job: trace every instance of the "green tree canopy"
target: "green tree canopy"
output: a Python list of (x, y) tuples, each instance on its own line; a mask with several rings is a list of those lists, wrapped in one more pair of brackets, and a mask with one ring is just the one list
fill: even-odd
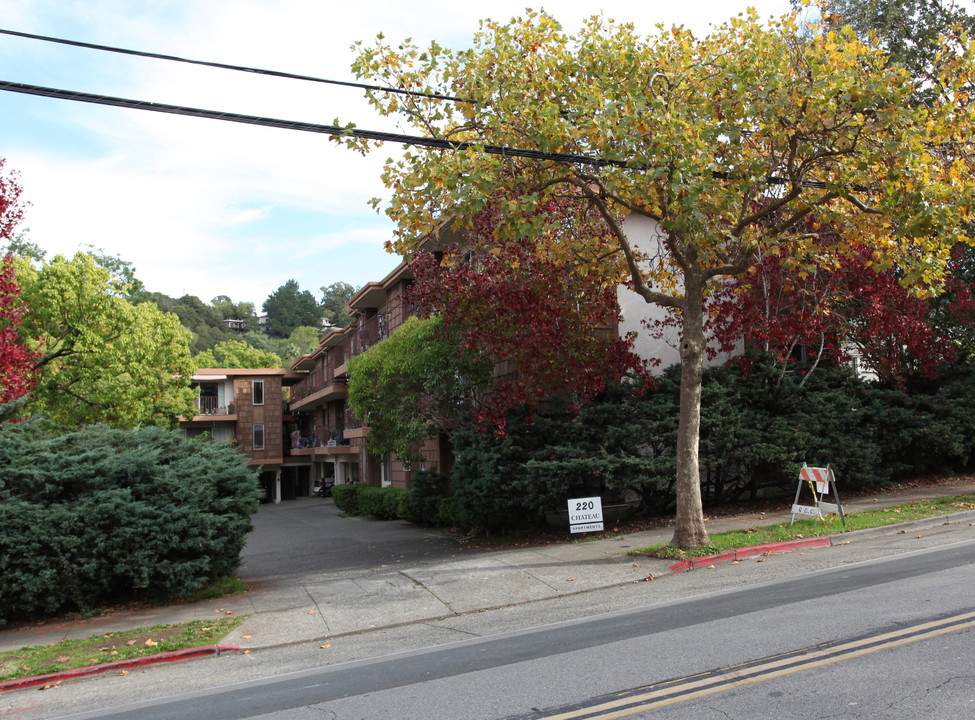
[[(382, 179), (393, 193), (386, 212), (399, 227), (390, 249), (409, 256), (417, 237), (436, 232), (446, 218), (470, 219), (504, 189), (515, 190), (502, 210), (505, 222), (498, 232), (532, 236), (545, 253), (598, 259), (603, 243), (582, 229), (544, 223), (534, 211), (543, 197), (562, 196), (603, 216), (629, 276), (617, 276), (648, 302), (678, 312), (681, 325), (681, 402), (677, 452), (675, 546), (691, 547), (707, 543), (700, 489), (699, 439), (702, 372), (706, 346), (705, 297), (728, 277), (747, 273), (757, 252), (802, 257), (810, 269), (841, 263), (847, 244), (821, 248), (818, 232), (798, 230), (807, 216), (840, 229), (851, 245), (871, 248), (876, 268), (899, 267), (903, 283), (923, 291), (938, 288), (953, 245), (968, 238), (974, 191), (969, 153), (974, 108), (967, 102), (973, 58), (959, 38), (942, 41), (926, 103), (914, 103), (921, 81), (851, 30), (820, 26), (803, 35), (796, 15), (764, 22), (753, 12), (736, 17), (699, 38), (685, 28), (662, 28), (645, 38), (630, 26), (594, 16), (572, 35), (548, 14), (529, 12), (507, 24), (484, 21), (469, 50), (453, 51), (435, 43), (423, 50), (408, 41), (393, 47), (380, 38), (374, 46), (362, 48), (353, 68), (363, 80), (438, 94), (421, 98), (374, 92), (369, 97), (381, 113), (399, 116), (419, 133), (461, 144), (450, 151), (413, 146), (387, 165)], [(351, 136), (344, 140), (357, 149), (369, 150), (369, 143)]]
[(223, 320), (239, 320), (244, 321), (247, 330), (258, 330), (258, 321), (254, 304), (250, 302), (234, 302), (229, 296), (223, 295), (215, 296), (211, 301), (211, 306)]
[[(936, 67), (940, 61), (941, 37), (954, 33), (956, 28), (970, 34), (975, 30), (975, 18), (968, 14), (963, 5), (952, 0), (821, 0), (820, 8), (829, 23), (836, 27), (848, 25), (862, 38), (874, 33), (880, 45), (890, 56), (893, 61), (903, 66), (915, 77), (937, 80)], [(791, 0), (794, 6), (800, 5), (799, 0)]]
[(40, 353), (36, 366), (39, 372), (37, 385), (28, 398), (27, 413), (41, 413), (64, 425), (102, 422), (115, 427), (127, 428), (142, 424), (174, 424), (179, 415), (192, 415), (194, 398), (189, 382), (194, 369), (188, 345), (189, 336), (175, 315), (163, 313), (152, 302), (134, 306), (125, 298), (129, 288), (87, 253), (77, 253), (71, 260), (59, 255), (37, 268), (22, 257), (15, 260), (16, 276), (29, 309), (21, 329), (22, 337), (34, 342)]
[(227, 326), (218, 313), (195, 296), (187, 295), (177, 299), (158, 292), (148, 292), (141, 295), (141, 301), (154, 303), (162, 311), (176, 314), (185, 328), (191, 333), (190, 349), (193, 354), (214, 348), (216, 344), (237, 338), (237, 334)]
[(380, 457), (392, 453), (404, 460), (418, 460), (417, 451), (424, 440), (452, 424), (464, 410), (475, 406), (479, 392), (487, 386), (493, 364), (460, 352), (456, 338), (441, 332), (442, 319), (435, 316), (424, 320), (411, 317), (387, 339), (349, 361), (349, 403), (357, 417), (368, 420), (370, 431), (367, 442), (370, 452)]
[(211, 350), (204, 351), (196, 355), (195, 360), (197, 367), (204, 368), (235, 368), (239, 369), (256, 368), (282, 368), (282, 360), (277, 354), (256, 348), (241, 340), (230, 340), (219, 343)]
[(319, 326), (322, 316), (314, 297), (309, 291), (301, 291), (296, 280), (290, 279), (267, 298), (263, 304), (263, 312), (268, 316), (267, 325), (267, 333), (274, 337), (285, 338), (289, 336), (297, 326)]
[(348, 303), (357, 290), (351, 285), (344, 282), (335, 282), (330, 285), (321, 287), (322, 297), (321, 307), (322, 316), (332, 324), (338, 327), (344, 327), (352, 321), (348, 311)]

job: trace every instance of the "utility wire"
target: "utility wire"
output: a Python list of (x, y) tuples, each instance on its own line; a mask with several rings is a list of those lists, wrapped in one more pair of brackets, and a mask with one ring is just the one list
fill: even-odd
[[(446, 139), (377, 131), (280, 119), (135, 100), (68, 90), (64, 90), (0, 80), (0, 90), (45, 97), (169, 114), (180, 115), (337, 136), (344, 136), (416, 146), (455, 151), (472, 149), (489, 154), (585, 165), (596, 167), (616, 167), (642, 171), (646, 166), (633, 164), (626, 161), (563, 153), (554, 153), (467, 141), (452, 141)], [(824, 189), (828, 186), (824, 181), (807, 180), (800, 183), (803, 188)], [(787, 185), (788, 180), (770, 175), (764, 181), (771, 185)], [(731, 179), (731, 174), (721, 171), (711, 171), (714, 179)], [(858, 192), (867, 191), (866, 187), (856, 185), (852, 189)]]
[(348, 81), (341, 81), (285, 72), (214, 62), (189, 59), (176, 56), (121, 48), (4, 29), (0, 28), (0, 34), (103, 51), (148, 58), (157, 59), (262, 75), (321, 83), (396, 94), (457, 102), (473, 102), (465, 99), (434, 93), (425, 93), (396, 88), (365, 84)]
[(338, 136), (348, 136), (365, 139), (455, 151), (473, 149), (496, 155), (557, 161), (603, 167), (609, 166), (629, 167), (624, 161), (595, 158), (575, 154), (553, 153), (466, 141), (453, 141), (444, 139), (368, 130), (287, 120), (120, 98), (4, 81), (0, 81), (0, 89), (24, 94), (163, 113), (204, 118)]
[[(462, 150), (477, 148), (491, 154), (585, 164), (602, 167), (609, 166), (639, 168), (624, 161), (602, 159), (573, 154), (551, 153), (467, 142), (454, 142), (442, 139), (344, 128), (192, 108), (103, 96), (0, 81), (0, 90), (10, 91), (84, 102), (236, 122), (335, 135), (350, 135), (361, 138), (443, 149)], [(472, 100), (435, 93), (427, 93), (347, 81), (330, 80), (317, 77), (215, 62), (195, 60), (170, 55), (127, 49), (0, 28), (0, 34), (141, 57), (171, 61), (263, 75), (441, 100), (471, 103)], [(826, 189), (826, 182), (808, 180), (801, 183), (803, 187)], [(786, 185), (787, 180), (772, 176), (765, 181), (773, 185)], [(729, 173), (717, 171), (711, 173), (715, 179), (730, 179)], [(858, 185), (853, 190), (862, 191), (867, 189)]]

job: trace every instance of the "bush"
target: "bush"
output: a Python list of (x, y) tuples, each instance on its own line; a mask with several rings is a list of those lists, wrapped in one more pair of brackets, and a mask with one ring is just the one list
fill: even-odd
[[(794, 492), (801, 464), (833, 467), (841, 494), (915, 476), (963, 470), (975, 453), (975, 367), (961, 365), (936, 383), (919, 384), (906, 391), (860, 380), (846, 367), (819, 367), (803, 384), (801, 375), (782, 376), (771, 359), (755, 354), (736, 366), (707, 368), (704, 375), (700, 442), (701, 484), (705, 505), (732, 502), (746, 494)], [(536, 414), (509, 413), (503, 432), (481, 432), (468, 423), (453, 432), (452, 441), (457, 457), (449, 482), (454, 495), (446, 503), (424, 488), (415, 501), (439, 502), (440, 518), (454, 526), (492, 531), (542, 524), (546, 511), (565, 508), (565, 499), (590, 493), (619, 498), (628, 492), (638, 493), (649, 512), (665, 512), (674, 504), (680, 368), (674, 365), (657, 378), (654, 387), (638, 393), (625, 386), (608, 389), (601, 398), (581, 408), (553, 406)]]
[(385, 487), (378, 487), (353, 484), (333, 486), (333, 497), (338, 508), (348, 515), (363, 516), (369, 516), (382, 520), (388, 520), (402, 518), (410, 519), (410, 501), (411, 491), (399, 488)]
[(450, 527), (465, 530), (472, 530), (478, 525), (470, 513), (466, 511), (456, 497), (446, 497), (439, 500), (438, 505), (438, 517), (441, 524)]
[(71, 432), (34, 418), (24, 422), (0, 427), (0, 622), (23, 616), (90, 610), (104, 604), (135, 600), (164, 600), (188, 596), (215, 579), (231, 575), (237, 568), (246, 533), (251, 529), (250, 516), (257, 510), (259, 494), (257, 473), (247, 467), (246, 458), (230, 445), (184, 439), (179, 432), (156, 428), (117, 430), (91, 425)]
[(332, 497), (337, 508), (346, 514), (354, 516), (360, 514), (358, 497), (360, 488), (360, 484), (342, 484), (340, 485), (334, 485), (332, 489)]
[(398, 516), (397, 505), (399, 498), (398, 493), (403, 493), (408, 491), (389, 488), (362, 486), (358, 494), (358, 514), (370, 516), (382, 520), (394, 519)]
[(457, 455), (451, 477), (451, 487), (468, 528), (505, 532), (545, 524), (547, 512), (565, 510), (567, 498), (600, 495), (610, 500), (622, 500), (631, 488), (640, 488), (646, 500), (662, 493), (669, 498), (666, 490), (673, 481), (672, 448), (665, 448), (668, 437), (663, 426), (673, 425), (676, 417), (669, 414), (665, 403), (655, 407), (630, 387), (611, 388), (601, 399), (581, 408), (557, 406), (531, 414), (516, 412), (508, 414), (503, 433), (480, 431), (470, 425), (457, 429), (451, 439)]
[(443, 523), (438, 513), (438, 507), (440, 500), (447, 496), (449, 489), (449, 478), (439, 473), (434, 469), (415, 471), (413, 475), (411, 492), (409, 498), (409, 507), (404, 515), (417, 524), (428, 526), (435, 526)]

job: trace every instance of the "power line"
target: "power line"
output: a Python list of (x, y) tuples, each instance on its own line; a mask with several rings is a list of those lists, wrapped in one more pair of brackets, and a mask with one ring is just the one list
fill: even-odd
[[(589, 157), (575, 154), (553, 153), (469, 142), (354, 129), (223, 112), (135, 100), (0, 81), (0, 89), (9, 91), (83, 102), (273, 127), (333, 135), (349, 135), (360, 138), (433, 148), (453, 150), (479, 149), (490, 154), (574, 163), (603, 167), (612, 166), (639, 170), (646, 168), (623, 161)], [(141, 57), (151, 58), (283, 78), (293, 79), (425, 98), (468, 103), (472, 100), (435, 93), (427, 93), (347, 81), (339, 81), (298, 74), (206, 61), (194, 60), (171, 55), (122, 48), (4, 29), (0, 28), (0, 34)], [(808, 180), (801, 183), (802, 188), (826, 189), (826, 182)], [(773, 185), (788, 185), (785, 179), (772, 176), (765, 179), (767, 183)], [(715, 170), (711, 175), (716, 179), (730, 179), (730, 174)], [(854, 191), (865, 191), (864, 186), (854, 186)]]
[(556, 161), (602, 167), (610, 166), (628, 167), (627, 162), (563, 153), (553, 153), (466, 141), (453, 141), (444, 139), (368, 130), (280, 119), (135, 100), (4, 81), (0, 81), (0, 90), (45, 97), (132, 109), (203, 118), (338, 136), (348, 136), (370, 140), (392, 142), (408, 145), (456, 151), (472, 149), (496, 155)]
[[(515, 157), (585, 165), (596, 167), (617, 167), (640, 171), (648, 168), (644, 165), (637, 165), (626, 161), (592, 157), (578, 154), (559, 153), (466, 141), (454, 141), (441, 138), (418, 136), (296, 121), (136, 100), (4, 81), (0, 81), (0, 90), (38, 96), (168, 114), (179, 115), (338, 136), (343, 136), (415, 146), (454, 151), (474, 150), (504, 157)], [(815, 180), (800, 181), (800, 187), (815, 189), (827, 189), (827, 182)], [(763, 181), (770, 185), (789, 185), (789, 180), (770, 175)], [(711, 176), (718, 180), (734, 179), (731, 173), (721, 171), (712, 171)], [(865, 186), (855, 185), (850, 189), (856, 193), (869, 190)]]
[(10, 30), (0, 28), (0, 34), (102, 51), (210, 67), (227, 70), (348, 87), (424, 98), (468, 103), (473, 101), (435, 93), (427, 93), (347, 81), (341, 81), (285, 72), (207, 61), (196, 60), (170, 55), (122, 48)]

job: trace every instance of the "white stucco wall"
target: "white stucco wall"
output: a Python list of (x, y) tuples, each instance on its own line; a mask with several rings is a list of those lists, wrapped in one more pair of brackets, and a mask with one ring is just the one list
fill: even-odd
[[(652, 371), (656, 374), (679, 361), (679, 330), (675, 327), (666, 327), (661, 337), (657, 337), (659, 332), (650, 333), (643, 321), (663, 320), (668, 312), (662, 307), (648, 303), (640, 296), (622, 285), (617, 292), (622, 315), (619, 327), (620, 335), (624, 336), (629, 332), (637, 333), (634, 349), (638, 356), (647, 360), (660, 359), (660, 364)], [(629, 240), (636, 250), (652, 256), (662, 252), (663, 233), (655, 221), (641, 216), (630, 215), (626, 218), (624, 229)], [(740, 344), (731, 354), (720, 354), (712, 360), (706, 359), (706, 365), (719, 365), (741, 352)]]

